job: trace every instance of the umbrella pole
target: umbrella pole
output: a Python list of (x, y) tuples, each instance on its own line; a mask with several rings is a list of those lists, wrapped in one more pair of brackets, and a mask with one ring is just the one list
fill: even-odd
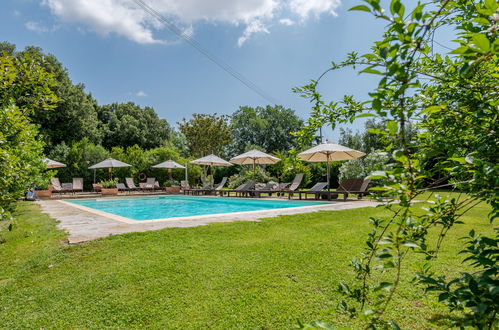
[(94, 169), (93, 173), (94, 171), (94, 177), (93, 175), (94, 179), (93, 182), (95, 185), (96, 181), (96, 169)]
[(187, 166), (188, 168), (188, 163), (185, 163), (185, 180), (187, 185), (188, 183), (188, 170)]
[(253, 166), (254, 176), (256, 176), (256, 161), (257, 160), (253, 159)]
[(112, 167), (110, 167), (109, 170), (109, 179), (112, 180)]
[(327, 181), (328, 191), (330, 191), (330, 167), (329, 156), (329, 152), (327, 155)]
[(172, 181), (172, 169), (169, 168), (168, 170), (169, 176), (169, 180)]

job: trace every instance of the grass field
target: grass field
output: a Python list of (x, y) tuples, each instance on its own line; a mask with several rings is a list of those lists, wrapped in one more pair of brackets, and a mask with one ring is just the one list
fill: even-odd
[[(336, 306), (342, 297), (335, 291), (339, 281), (353, 282), (353, 274), (348, 264), (349, 260), (360, 251), (367, 232), (372, 228), (367, 223), (368, 216), (383, 215), (385, 211), (379, 207), (278, 217), (257, 222), (234, 222), (191, 228), (176, 228), (150, 232), (125, 234), (71, 246), (64, 245), (66, 234), (56, 229), (56, 222), (40, 212), (35, 203), (21, 203), (17, 216), (19, 220), (14, 231), (1, 233), (0, 256), (0, 328), (144, 328), (294, 328), (299, 318), (303, 323), (321, 319), (338, 326), (357, 326), (348, 317), (337, 313)], [(409, 283), (410, 276), (405, 274), (401, 290), (397, 295), (390, 314), (402, 327), (431, 328), (448, 325), (449, 319), (459, 315), (449, 315), (433, 296), (423, 296), (421, 289)], [(486, 219), (487, 207), (481, 204), (464, 217), (465, 223), (453, 229), (434, 268), (450, 275), (464, 269), (460, 262), (462, 256), (455, 256), (461, 244), (458, 240), (473, 227), (479, 232), (491, 234), (493, 228)]]

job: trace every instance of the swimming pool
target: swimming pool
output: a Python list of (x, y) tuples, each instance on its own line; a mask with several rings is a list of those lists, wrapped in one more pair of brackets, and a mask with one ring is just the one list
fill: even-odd
[(95, 210), (112, 214), (134, 220), (144, 220), (163, 219), (204, 215), (267, 210), (288, 208), (321, 205), (325, 202), (274, 200), (248, 199), (236, 198), (202, 197), (162, 196), (160, 197), (151, 197), (115, 199), (96, 199), (74, 200), (66, 200), (66, 202), (74, 204)]

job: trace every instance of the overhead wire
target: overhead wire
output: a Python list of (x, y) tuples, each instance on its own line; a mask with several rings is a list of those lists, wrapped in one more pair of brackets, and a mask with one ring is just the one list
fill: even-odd
[(197, 50), (215, 64), (261, 97), (272, 104), (278, 104), (277, 100), (254, 83), (222, 60), (210, 52), (204, 47), (188, 33), (178, 28), (175, 24), (142, 0), (132, 0), (145, 11), (162, 23), (172, 32), (181, 38)]

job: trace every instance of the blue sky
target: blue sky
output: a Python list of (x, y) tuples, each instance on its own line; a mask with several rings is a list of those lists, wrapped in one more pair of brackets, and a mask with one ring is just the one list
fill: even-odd
[[(153, 20), (128, 0), (47, 0), (41, 2), (32, 0), (3, 0), (0, 4), (0, 41), (14, 42), (20, 50), (29, 45), (35, 45), (54, 55), (64, 64), (75, 83), (84, 83), (87, 89), (101, 104), (132, 101), (144, 106), (153, 106), (161, 118), (167, 119), (172, 125), (193, 113), (209, 113), (230, 114), (242, 105), (263, 106), (268, 102), (215, 65), (195, 49)], [(358, 1), (322, 0), (240, 0), (241, 6), (231, 6), (239, 0), (225, 1), (183, 0), (190, 4), (184, 8), (175, 8), (181, 0), (144, 0), (187, 32), (191, 31), (198, 42), (285, 106), (294, 109), (301, 118), (306, 119), (310, 110), (309, 102), (290, 90), (319, 76), (329, 65), (332, 60), (341, 61), (349, 51), (367, 51), (372, 43), (383, 32), (383, 23), (362, 12), (347, 12)], [(328, 99), (336, 99), (347, 93), (362, 98), (374, 85), (375, 80), (368, 75), (360, 75), (348, 70), (331, 74), (321, 84), (320, 89)], [(337, 140), (337, 133), (325, 128), (327, 138)], [(361, 128), (361, 122), (352, 127)], [(100, 7), (99, 1), (108, 7)], [(87, 8), (81, 6), (86, 1)]]

